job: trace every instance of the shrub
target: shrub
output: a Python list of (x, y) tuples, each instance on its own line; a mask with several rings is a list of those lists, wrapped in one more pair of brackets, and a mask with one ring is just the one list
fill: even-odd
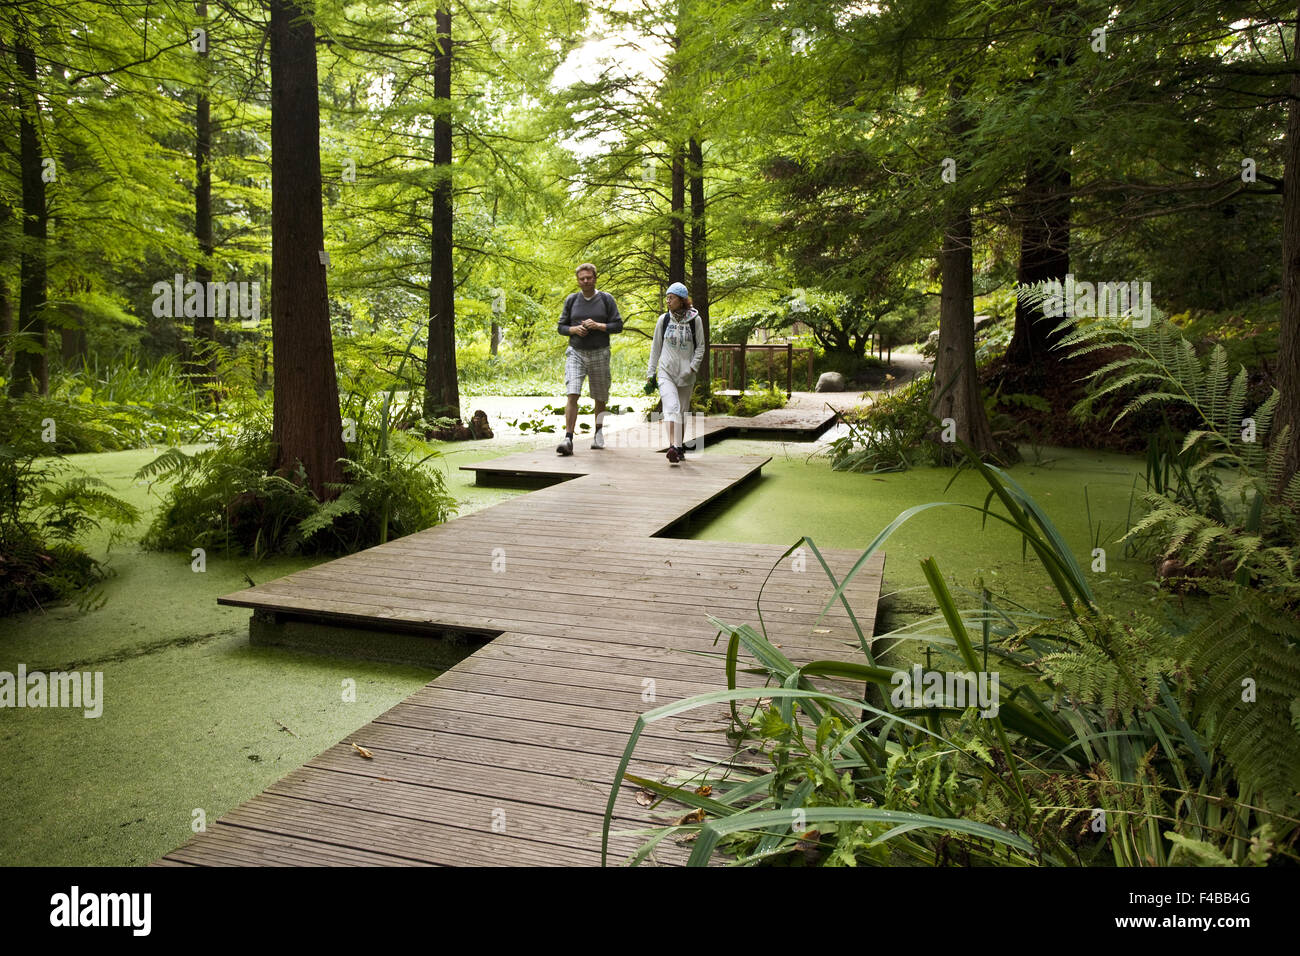
[(142, 541), (146, 547), (163, 550), (203, 548), (260, 556), (272, 553), (349, 553), (441, 523), (455, 510), (455, 502), (447, 493), (441, 472), (423, 466), (439, 453), (430, 451), (417, 461), (413, 453), (421, 444), (394, 431), (393, 439), (403, 444), (403, 451), (390, 452), (387, 438), (362, 420), (357, 427), (358, 447), (355, 460), (344, 459), (345, 483), (329, 486), (338, 496), (323, 503), (314, 496), (302, 473), (288, 478), (269, 473), (274, 454), (268, 431), (249, 431), (234, 439), (189, 456), (174, 447), (138, 471), (137, 478), (172, 481), (159, 512)]
[(787, 404), (787, 397), (783, 388), (767, 388), (750, 390), (741, 395), (721, 394), (726, 385), (720, 380), (713, 382), (713, 388), (707, 398), (697, 389), (692, 395), (691, 410), (713, 415), (752, 417), (770, 410), (782, 408)]
[(43, 423), (49, 402), (15, 401), (0, 394), (0, 615), (40, 607), (53, 600), (62, 600), (105, 576), (105, 566), (78, 546), (79, 539), (105, 522), (120, 528), (138, 521), (138, 512), (132, 506), (107, 492), (104, 481), (74, 472), (51, 443), (42, 440), (49, 426)]
[(849, 434), (832, 442), (830, 452), (833, 471), (898, 472), (916, 466), (935, 463), (937, 459), (929, 437), (937, 425), (929, 410), (933, 387), (932, 376), (921, 376), (894, 392), (877, 396), (870, 405), (842, 416), (849, 428)]

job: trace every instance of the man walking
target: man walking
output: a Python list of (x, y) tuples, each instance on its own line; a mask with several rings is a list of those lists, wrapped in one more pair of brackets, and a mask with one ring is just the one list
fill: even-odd
[(579, 289), (566, 298), (557, 329), (558, 333), (570, 337), (565, 356), (565, 382), (567, 397), (564, 439), (557, 448), (557, 454), (573, 455), (573, 438), (583, 380), (589, 378), (589, 392), (594, 404), (595, 428), (591, 448), (596, 449), (604, 448), (602, 425), (611, 382), (609, 334), (622, 331), (623, 323), (614, 299), (610, 294), (596, 289), (597, 270), (593, 263), (582, 263), (575, 271)]

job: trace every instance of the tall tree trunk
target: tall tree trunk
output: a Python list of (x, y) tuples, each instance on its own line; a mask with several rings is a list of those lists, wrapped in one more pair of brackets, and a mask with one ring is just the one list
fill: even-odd
[[(496, 312), (494, 303), (490, 334), (490, 355), (497, 356), (499, 351), (502, 329), (497, 317), (499, 314), (504, 315), (504, 309), (502, 313)], [(495, 232), (498, 213), (498, 208), (500, 195), (494, 196), (490, 225), (492, 234), (495, 238)]]
[(12, 304), (8, 291), (8, 283), (4, 276), (0, 276), (0, 376), (8, 380), (10, 373), (10, 354), (9, 343), (13, 328)]
[[(706, 342), (705, 370), (708, 370), (708, 344), (710, 339), (708, 261), (706, 238), (706, 214), (702, 146), (697, 138), (693, 137), (688, 141), (691, 217), (691, 276), (689, 286), (695, 307), (701, 316)], [(709, 376), (705, 373), (703, 385), (706, 396), (710, 390)]]
[[(13, 303), (9, 293), (9, 285), (6, 277), (0, 273), (0, 376), (8, 380), (10, 376), (11, 336), (13, 332)], [(0, 201), (0, 231), (6, 230), (13, 213), (7, 203)]]
[(1300, 468), (1300, 48), (1300, 12), (1298, 12), (1295, 39), (1292, 46), (1292, 74), (1289, 86), (1290, 97), (1284, 148), (1283, 227), (1283, 283), (1278, 355), (1278, 384), (1280, 399), (1274, 422), (1274, 435), (1280, 436), (1283, 428), (1289, 429), (1280, 488), (1284, 486)]
[(459, 417), (459, 398), (455, 349), (455, 309), (454, 305), (452, 171), (452, 126), (450, 117), (452, 65), (452, 20), (450, 10), (439, 9), (436, 14), (438, 49), (433, 62), (434, 95), (439, 108), (434, 122), (434, 165), (439, 175), (432, 201), (428, 344), (426, 371), (426, 389), (423, 408), (425, 418)]
[(314, 24), (293, 0), (270, 0), (270, 30), (272, 175), (272, 342), (274, 369), (273, 440), (276, 446), (275, 469), (292, 474), (300, 461), (315, 494), (322, 499), (334, 496), (324, 485), (344, 479), (339, 459), (345, 455), (328, 306), (327, 282), (320, 254), (324, 251), (317, 73)]
[[(211, 131), (210, 100), (205, 85), (199, 92), (196, 102), (195, 139), (196, 182), (195, 193), (195, 233), (200, 255), (195, 269), (196, 279), (205, 290), (212, 277), (212, 264), (214, 252), (211, 195)], [(215, 342), (215, 317), (206, 314), (206, 305), (200, 315), (195, 317), (193, 333), (198, 348)], [(193, 371), (199, 383), (209, 384), (216, 372), (216, 355), (210, 353), (205, 361), (195, 361)], [(208, 74), (208, 53), (206, 43), (200, 55), (201, 78), (206, 85)], [(207, 2), (201, 2), (196, 5), (196, 12), (207, 28)]]
[(34, 52), (24, 35), (15, 40), (15, 52), (19, 70), (18, 97), (20, 135), (20, 154), (23, 218), (23, 239), (20, 260), (20, 279), (18, 335), (15, 341), (10, 394), (16, 397), (33, 393), (48, 395), (48, 339), (44, 311), (47, 299), (47, 268), (46, 264), (47, 214), (44, 178), (37, 129), (39, 118), (36, 96), (37, 78)]
[[(1021, 242), (1017, 279), (1022, 285), (1052, 279), (1063, 281), (1069, 270), (1071, 161), (1071, 136), (1064, 131), (1043, 150), (1031, 156), (1026, 169), (1025, 183), (1017, 213)], [(1044, 317), (1041, 306), (1029, 307), (1017, 300), (1013, 336), (1006, 355), (1007, 365), (1029, 373), (1031, 378), (1041, 378), (1045, 362), (1055, 365), (1062, 357), (1051, 349), (1061, 337), (1053, 333), (1062, 320), (1058, 317)], [(1044, 41), (1034, 52), (1034, 71), (1030, 83), (1036, 85), (1072, 64), (1078, 55), (1074, 45), (1049, 46), (1053, 41)], [(1073, 0), (1049, 0), (1040, 16), (1047, 35), (1070, 33), (1067, 25), (1080, 15)]]
[(686, 276), (685, 149), (681, 144), (673, 145), (671, 171), (671, 211), (669, 227), (669, 267), (668, 282), (685, 281)]
[[(1070, 144), (1063, 141), (1047, 155), (1030, 159), (1021, 204), (1022, 213), (1020, 255), (1017, 277), (1018, 283), (1027, 284), (1053, 279), (1063, 281), (1069, 269), (1071, 171), (1069, 166)], [(1054, 363), (1062, 357), (1051, 349), (1061, 337), (1055, 331), (1062, 319), (1044, 316), (1041, 306), (1030, 306), (1018, 300), (1016, 305), (1014, 333), (1006, 355), (1008, 365), (1024, 369), (1042, 370), (1044, 363)]]
[(73, 369), (83, 365), (87, 351), (86, 311), (77, 304), (70, 304), (63, 312), (63, 322), (59, 329), (61, 345), (61, 360), (64, 369)]
[[(947, 204), (947, 224), (939, 258), (941, 277), (940, 336), (934, 370), (934, 391), (929, 411), (945, 425), (937, 437), (945, 458), (956, 458), (956, 444), (945, 442), (945, 432), (964, 442), (980, 455), (992, 454), (996, 450), (983, 404), (976, 366), (974, 343), (972, 220), (969, 202), (960, 185), (953, 185), (954, 194)], [(963, 145), (971, 123), (966, 117), (958, 80), (950, 86), (949, 118), (952, 143)]]

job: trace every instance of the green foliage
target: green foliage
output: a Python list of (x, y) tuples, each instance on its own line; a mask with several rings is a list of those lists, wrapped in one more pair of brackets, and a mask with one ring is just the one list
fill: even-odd
[[(491, 356), (480, 346), (458, 350), (458, 364), (462, 399), (486, 395), (556, 397), (564, 394), (564, 356), (566, 344), (551, 326), (530, 348), (504, 348), (498, 356)], [(611, 395), (638, 396), (644, 383), (648, 348), (641, 338), (625, 332), (611, 336)]]
[(892, 472), (933, 463), (937, 460), (930, 437), (937, 425), (929, 410), (933, 388), (933, 376), (921, 376), (901, 388), (887, 394), (876, 396), (871, 404), (854, 415), (844, 416), (850, 434), (832, 441), (830, 453), (833, 471)]
[(1203, 359), (1173, 325), (1161, 318), (1145, 329), (1103, 320), (1079, 327), (1061, 341), (1076, 357), (1103, 350), (1119, 350), (1119, 356), (1089, 375), (1089, 393), (1075, 411), (1084, 416), (1109, 397), (1126, 397), (1116, 420), (1151, 404), (1189, 409), (1197, 421), (1175, 450), (1170, 432), (1155, 435), (1148, 456), (1148, 514), (1134, 525), (1127, 537), (1155, 536), (1165, 559), (1177, 559), (1180, 572), (1193, 577), (1232, 578), (1239, 584), (1285, 592), (1292, 607), (1300, 598), (1297, 568), (1300, 564), (1300, 476), (1275, 494), (1282, 472), (1286, 433), (1268, 443), (1279, 394), (1276, 389), (1251, 411), (1247, 404), (1247, 372), (1242, 366), (1233, 374), (1224, 347), (1217, 345)]
[(712, 389), (706, 398), (698, 388), (692, 395), (691, 410), (713, 415), (752, 417), (767, 411), (785, 407), (787, 400), (785, 389), (774, 387), (751, 389), (740, 395), (722, 394), (726, 384), (721, 380), (715, 380)]
[(1170, 315), (1169, 321), (1178, 327), (1186, 338), (1193, 342), (1220, 345), (1225, 349), (1230, 367), (1260, 368), (1277, 355), (1279, 328), (1278, 302), (1266, 300), (1256, 303), (1248, 303), (1228, 311), (1193, 310)]
[(135, 523), (139, 516), (135, 508), (107, 492), (104, 481), (75, 472), (58, 452), (55, 444), (41, 440), (47, 426), (42, 423), (42, 414), (51, 403), (32, 401), (17, 402), (0, 394), (0, 615), (40, 607), (51, 601), (64, 599), (104, 576), (106, 568), (77, 545), (86, 533), (107, 523), (117, 530)]
[[(1002, 686), (997, 714), (945, 700), (935, 705), (887, 692), (906, 674), (878, 664), (872, 646), (861, 632), (864, 661), (815, 661), (796, 667), (761, 630), (711, 619), (727, 641), (727, 688), (668, 705), (639, 717), (624, 754), (621, 777), (643, 728), (656, 720), (726, 701), (731, 705), (738, 747), (763, 757), (763, 764), (724, 759), (683, 780), (634, 782), (698, 809), (652, 839), (699, 830), (691, 863), (703, 865), (716, 846), (724, 846), (743, 863), (883, 864), (904, 861), (968, 864), (1098, 864), (1109, 858), (1117, 865), (1259, 865), (1279, 856), (1296, 861), (1300, 779), (1300, 623), (1291, 615), (1279, 626), (1277, 603), (1236, 587), (1194, 628), (1181, 627), (1154, 615), (1115, 617), (1098, 608), (1081, 570), (1043, 509), (1001, 470), (970, 461), (991, 487), (983, 515), (1018, 528), (1041, 561), (1070, 612), (1053, 618), (985, 603), (976, 613), (959, 610), (933, 558), (922, 563), (948, 639), (937, 647), (962, 672), (982, 670), (973, 635), (981, 636)], [(835, 589), (825, 608), (841, 599), (847, 583), (898, 526), (939, 502), (908, 509), (877, 537), (845, 578), (838, 578), (821, 562)], [(736, 690), (735, 681), (742, 649), (769, 681), (765, 688)], [(816, 683), (826, 679), (867, 682), (863, 699)], [(745, 715), (737, 705), (751, 698), (759, 704)], [(785, 553), (801, 546), (822, 557), (806, 537)], [(1243, 695), (1244, 676), (1251, 677), (1254, 696)], [(708, 784), (707, 800), (691, 788)], [(835, 826), (804, 829), (824, 820)], [(988, 506), (996, 497), (1005, 513)]]
[(349, 553), (444, 522), (455, 509), (454, 500), (447, 494), (441, 472), (424, 465), (438, 454), (432, 451), (416, 461), (416, 442), (395, 431), (393, 438), (404, 446), (393, 452), (374, 426), (358, 423), (357, 459), (344, 461), (345, 483), (328, 487), (338, 495), (324, 502), (318, 501), (301, 475), (270, 474), (273, 452), (268, 433), (251, 431), (190, 456), (173, 447), (139, 470), (136, 478), (170, 482), (157, 516), (143, 539), (144, 546), (161, 550), (188, 550), (196, 547), (259, 556), (275, 553)]

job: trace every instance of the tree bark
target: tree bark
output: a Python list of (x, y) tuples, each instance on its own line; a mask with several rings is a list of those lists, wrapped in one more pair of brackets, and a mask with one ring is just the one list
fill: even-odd
[(8, 291), (8, 284), (4, 277), (0, 275), (0, 375), (8, 380), (10, 373), (9, 338), (13, 329), (12, 303)]
[(301, 6), (291, 0), (270, 0), (270, 28), (272, 176), (272, 344), (274, 368), (273, 431), (276, 470), (292, 475), (301, 463), (313, 492), (322, 500), (336, 495), (324, 485), (344, 480), (339, 459), (345, 455), (329, 315), (327, 284), (321, 257), (324, 247), (317, 74), (314, 25)]
[[(1069, 165), (1070, 143), (1060, 143), (1048, 156), (1033, 158), (1028, 165), (1021, 206), (1023, 210), (1020, 251), (1017, 279), (1022, 285), (1053, 279), (1063, 281), (1069, 269), (1071, 171)], [(1016, 305), (1014, 333), (1006, 355), (1007, 364), (1022, 369), (1041, 369), (1044, 363), (1058, 361), (1062, 357), (1051, 349), (1062, 336), (1054, 331), (1061, 322), (1060, 318), (1044, 317), (1041, 306), (1030, 306), (1018, 300)]]
[[(1028, 162), (1018, 215), (1021, 232), (1020, 256), (1017, 277), (1019, 283), (1026, 284), (1055, 279), (1063, 281), (1069, 270), (1071, 165), (1071, 144), (1068, 136), (1062, 136)], [(1009, 366), (1039, 375), (1045, 363), (1055, 363), (1062, 357), (1051, 349), (1060, 338), (1053, 330), (1062, 323), (1060, 317), (1044, 317), (1041, 306), (1031, 307), (1017, 300), (1013, 335), (1005, 358)], [(1073, 62), (1078, 54), (1068, 47), (1065, 52), (1048, 52), (1040, 47), (1035, 54), (1035, 71), (1031, 82), (1038, 83), (1046, 71), (1057, 71)], [(1061, 11), (1057, 4), (1048, 4), (1045, 16), (1047, 23), (1056, 23), (1073, 14), (1072, 10)]]
[(702, 145), (698, 138), (692, 137), (688, 143), (690, 191), (691, 239), (691, 267), (689, 287), (694, 305), (701, 317), (706, 345), (703, 388), (706, 395), (710, 392), (708, 350), (710, 338), (708, 262), (706, 230), (706, 206), (702, 151)]
[(453, 240), (452, 163), (451, 85), (452, 71), (452, 18), (449, 10), (441, 9), (435, 14), (439, 48), (433, 62), (434, 96), (439, 108), (434, 123), (434, 166), (439, 176), (432, 199), (428, 345), (424, 417), (429, 420), (441, 417), (458, 418), (460, 413), (455, 342), (454, 276), (452, 265)]
[[(212, 278), (211, 265), (214, 253), (212, 216), (210, 159), (211, 155), (211, 127), (210, 102), (206, 88), (201, 89), (196, 101), (195, 144), (196, 177), (195, 200), (195, 234), (200, 254), (195, 271), (197, 280), (204, 289)], [(193, 331), (197, 347), (215, 342), (215, 317), (202, 314), (195, 317)], [(210, 352), (206, 361), (195, 361), (193, 371), (199, 383), (209, 384), (216, 372), (216, 356)], [(207, 45), (201, 53), (201, 71), (205, 83), (207, 78)], [(196, 3), (196, 11), (199, 17), (206, 22), (207, 14), (206, 2)]]
[(685, 149), (681, 144), (673, 146), (671, 170), (671, 208), (669, 228), (669, 282), (685, 281), (686, 275)]
[(1283, 283), (1278, 355), (1278, 373), (1279, 403), (1274, 421), (1274, 435), (1280, 437), (1284, 428), (1288, 431), (1279, 490), (1284, 487), (1300, 469), (1300, 52), (1295, 45), (1300, 42), (1300, 11), (1292, 48), (1292, 74), (1289, 86), (1290, 97), (1284, 147), (1283, 222)]
[(10, 394), (15, 397), (36, 393), (43, 396), (48, 394), (48, 337), (44, 312), (47, 300), (47, 266), (46, 262), (47, 212), (43, 171), (37, 128), (39, 117), (36, 98), (37, 78), (34, 51), (24, 36), (15, 40), (15, 51), (20, 77), (17, 94), (19, 111), (21, 176), (23, 219), (23, 240), (20, 264), (18, 335), (15, 340)]
[[(945, 441), (945, 432), (955, 432), (955, 438), (965, 443), (981, 456), (994, 454), (996, 450), (982, 399), (975, 358), (974, 335), (972, 220), (969, 200), (958, 190), (947, 203), (947, 224), (939, 258), (941, 277), (940, 336), (934, 370), (934, 390), (929, 411), (944, 424), (938, 436), (942, 460), (952, 460), (958, 456), (957, 444)], [(950, 89), (949, 120), (952, 143), (962, 145), (971, 124), (964, 114), (961, 90), (955, 81)], [(955, 184), (949, 188), (960, 190)]]

